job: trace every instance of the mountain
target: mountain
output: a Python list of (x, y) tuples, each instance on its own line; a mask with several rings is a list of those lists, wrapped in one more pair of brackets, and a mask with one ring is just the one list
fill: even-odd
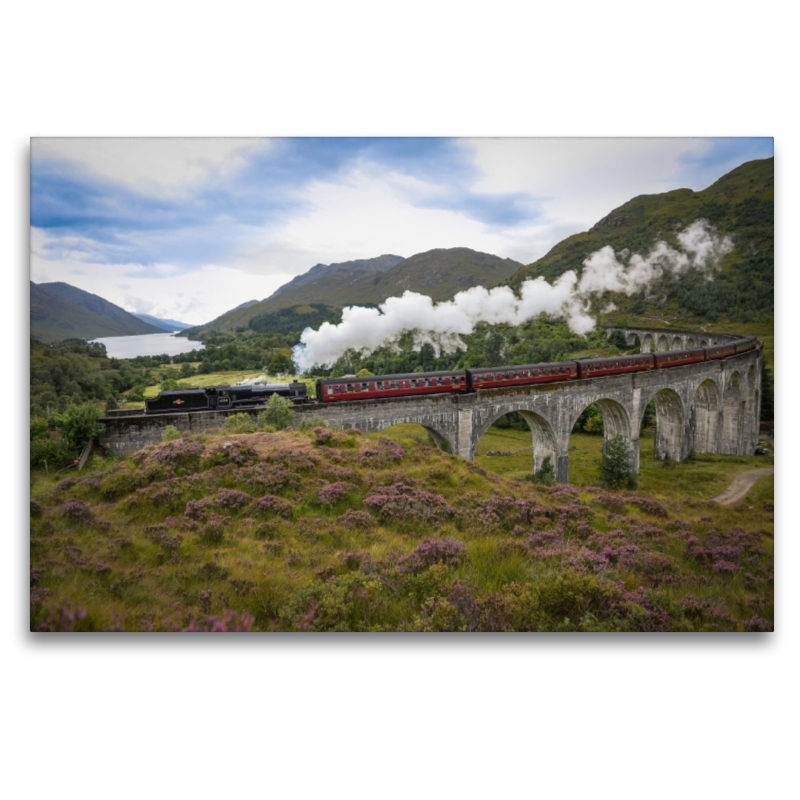
[(168, 332), (181, 331), (193, 327), (191, 324), (183, 323), (175, 320), (158, 318), (147, 314), (134, 313), (133, 316), (149, 324)]
[(652, 296), (662, 296), (673, 311), (713, 321), (723, 315), (744, 321), (771, 315), (774, 298), (774, 158), (746, 162), (701, 191), (680, 189), (660, 194), (638, 196), (610, 212), (589, 230), (564, 239), (541, 258), (517, 271), (507, 283), (516, 288), (526, 279), (541, 276), (551, 282), (568, 270), (582, 271), (582, 261), (595, 251), (609, 244), (617, 253), (626, 249), (633, 253), (646, 253), (660, 238), (675, 247), (676, 233), (698, 219), (706, 219), (722, 233), (732, 237), (736, 249), (721, 260), (719, 273), (713, 282), (693, 273), (662, 281), (650, 298), (613, 296), (621, 311), (639, 314), (653, 307)]
[[(315, 301), (307, 298), (308, 291), (319, 291), (320, 287), (334, 290), (338, 287), (349, 287), (359, 283), (366, 276), (385, 272), (403, 261), (403, 257), (389, 254), (385, 254), (372, 259), (355, 260), (327, 265), (318, 264), (305, 273), (296, 277), (282, 286), (263, 302), (273, 301), (272, 308), (286, 307)], [(303, 290), (303, 296), (298, 300), (298, 290)], [(282, 301), (273, 302), (280, 296)]]
[(165, 331), (137, 318), (123, 309), (98, 296), (61, 282), (38, 284), (30, 282), (30, 317), (31, 335), (45, 342), (52, 342), (70, 338), (82, 338), (89, 339), (101, 337), (161, 333)]
[(517, 262), (466, 248), (451, 248), (427, 251), (406, 259), (393, 255), (384, 255), (377, 258), (328, 265), (318, 264), (306, 273), (295, 278), (262, 302), (232, 310), (211, 322), (190, 330), (188, 336), (206, 335), (213, 331), (224, 332), (243, 331), (250, 327), (251, 320), (259, 319), (258, 330), (270, 330), (272, 326), (263, 324), (264, 315), (283, 315), (292, 310), (301, 315), (319, 313), (319, 306), (335, 309), (354, 304), (377, 304), (392, 296), (398, 296), (407, 290), (423, 293), (438, 301), (449, 299), (457, 292), (475, 285), (492, 286), (507, 280), (524, 265)]

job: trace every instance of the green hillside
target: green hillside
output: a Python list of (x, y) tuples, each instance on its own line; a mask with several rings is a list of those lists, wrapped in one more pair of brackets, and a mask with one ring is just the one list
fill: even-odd
[[(317, 327), (323, 320), (316, 312), (321, 305), (331, 309), (330, 314), (323, 318), (333, 321), (340, 317), (340, 307), (353, 304), (364, 305), (377, 304), (388, 298), (410, 290), (429, 295), (435, 300), (448, 300), (457, 292), (478, 285), (490, 287), (509, 279), (522, 265), (514, 261), (464, 248), (434, 249), (390, 265), (387, 260), (400, 257), (386, 256), (362, 262), (349, 262), (339, 265), (320, 265), (286, 285), (265, 301), (230, 311), (210, 323), (187, 330), (184, 334), (192, 338), (209, 335), (212, 331), (244, 333), (248, 330), (276, 333), (286, 329), (285, 315), (288, 310), (297, 315), (313, 314), (315, 319), (308, 322)], [(383, 259), (379, 269), (373, 264)], [(300, 324), (298, 330), (302, 331), (306, 324)]]
[(163, 330), (138, 319), (128, 312), (96, 295), (84, 291), (65, 283), (37, 284), (30, 282), (30, 317), (31, 335), (44, 342), (54, 342), (72, 338), (92, 339), (97, 337), (163, 333)]
[(771, 318), (773, 306), (774, 211), (774, 158), (747, 162), (721, 178), (708, 188), (699, 192), (683, 189), (661, 194), (636, 197), (614, 210), (586, 232), (571, 236), (556, 245), (543, 257), (517, 271), (508, 284), (516, 288), (526, 279), (542, 276), (550, 282), (569, 270), (582, 271), (583, 261), (595, 251), (609, 244), (618, 253), (623, 250), (645, 253), (660, 239), (676, 246), (676, 233), (698, 219), (706, 219), (722, 233), (733, 237), (736, 249), (722, 259), (718, 278), (710, 283), (697, 274), (686, 274), (678, 279), (666, 278), (651, 290), (650, 297), (614, 298), (620, 310), (638, 315), (653, 312), (653, 298), (659, 298), (656, 304), (668, 309), (667, 317), (687, 315), (712, 321), (724, 316), (736, 322)]

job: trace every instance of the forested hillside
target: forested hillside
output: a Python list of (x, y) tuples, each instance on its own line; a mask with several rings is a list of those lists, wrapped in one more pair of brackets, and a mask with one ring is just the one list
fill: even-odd
[(666, 275), (645, 293), (641, 292), (630, 298), (614, 295), (613, 299), (621, 311), (643, 316), (659, 309), (668, 315), (689, 315), (712, 322), (724, 317), (736, 322), (772, 319), (774, 299), (774, 158), (747, 162), (721, 178), (708, 188), (699, 192), (683, 189), (661, 194), (638, 196), (612, 211), (588, 231), (568, 237), (540, 259), (519, 270), (508, 283), (517, 289), (525, 279), (541, 276), (551, 282), (568, 270), (583, 271), (583, 261), (592, 253), (609, 245), (617, 252), (646, 253), (659, 239), (675, 246), (677, 232), (699, 219), (707, 219), (722, 234), (732, 236), (736, 249), (722, 259), (718, 273), (712, 282), (692, 270), (679, 277)]

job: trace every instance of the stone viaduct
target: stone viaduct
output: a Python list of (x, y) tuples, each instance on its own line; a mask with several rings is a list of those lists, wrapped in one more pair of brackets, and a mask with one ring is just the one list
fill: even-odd
[[(758, 439), (761, 393), (761, 349), (723, 359), (639, 373), (620, 374), (568, 382), (483, 390), (466, 395), (444, 395), (297, 407), (298, 415), (320, 415), (327, 424), (377, 433), (397, 424), (414, 423), (424, 427), (438, 446), (446, 444), (452, 453), (472, 461), (481, 437), (497, 419), (515, 410), (528, 422), (532, 441), (532, 469), (536, 470), (548, 454), (552, 457), (559, 483), (569, 483), (569, 438), (578, 416), (593, 402), (603, 415), (605, 442), (619, 433), (630, 443), (636, 472), (639, 467), (639, 433), (645, 408), (653, 400), (656, 411), (656, 458), (682, 461), (691, 450), (723, 454), (753, 455)], [(160, 442), (164, 427), (170, 423), (182, 431), (197, 433), (220, 426), (231, 411), (209, 411), (158, 416), (130, 415), (109, 416), (103, 420), (106, 428), (99, 444), (120, 455), (128, 455), (146, 445)], [(716, 344), (742, 337), (734, 335), (640, 328), (607, 328), (607, 334), (620, 329), (632, 347), (638, 339), (642, 352)], [(249, 410), (254, 416), (260, 409)]]

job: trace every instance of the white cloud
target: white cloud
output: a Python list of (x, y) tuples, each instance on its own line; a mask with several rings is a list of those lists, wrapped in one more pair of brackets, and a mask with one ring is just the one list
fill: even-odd
[(269, 139), (219, 138), (37, 138), (32, 139), (31, 158), (56, 157), (78, 163), (97, 174), (126, 184), (140, 191), (157, 194), (182, 192), (213, 175), (223, 176), (247, 165), (247, 158), (254, 150), (269, 148)]

